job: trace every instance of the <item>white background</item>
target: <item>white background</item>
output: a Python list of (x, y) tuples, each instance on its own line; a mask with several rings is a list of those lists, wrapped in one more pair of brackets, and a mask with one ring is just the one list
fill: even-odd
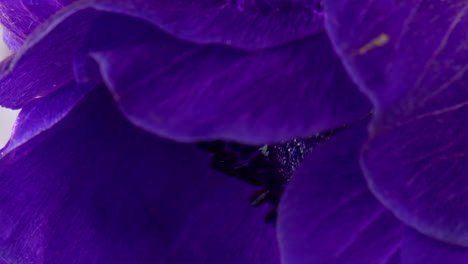
[[(12, 110), (0, 107), (0, 147), (3, 147), (4, 145), (7, 141), (11, 134), (11, 132), (13, 125), (18, 113), (18, 111), (12, 111)], [(4, 58), (9, 55), (8, 49), (7, 48), (3, 42), (1, 26), (0, 29), (0, 61)]]

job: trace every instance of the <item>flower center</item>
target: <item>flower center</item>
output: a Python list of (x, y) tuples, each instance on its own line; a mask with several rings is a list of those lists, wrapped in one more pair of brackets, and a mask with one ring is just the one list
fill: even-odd
[(259, 190), (250, 197), (249, 201), (252, 206), (257, 206), (267, 203), (274, 207), (265, 218), (265, 223), (271, 223), (275, 222), (277, 209), (284, 189), (296, 170), (308, 154), (319, 144), (329, 139), (332, 135), (345, 127), (338, 127), (340, 128), (330, 130), (305, 139), (294, 139), (276, 144), (257, 146), (250, 146), (231, 142), (217, 141), (198, 143), (198, 147), (208, 152), (213, 153), (212, 157), (211, 166), (214, 170), (220, 171), (226, 175), (237, 178), (252, 185), (259, 187)]

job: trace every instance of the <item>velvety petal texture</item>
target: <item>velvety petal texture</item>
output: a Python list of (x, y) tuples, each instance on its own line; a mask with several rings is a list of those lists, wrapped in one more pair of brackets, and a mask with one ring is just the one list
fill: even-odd
[[(122, 117), (105, 89), (101, 87), (93, 91), (79, 102), (68, 115), (57, 122), (52, 112), (44, 115), (54, 126), (40, 133), (16, 148), (11, 150), (0, 159), (0, 242), (0, 255), (6, 263), (38, 264), (87, 263), (139, 263), (143, 264), (166, 263), (276, 263), (279, 258), (273, 226), (264, 224), (263, 217), (266, 211), (259, 208), (250, 208), (246, 198), (255, 189), (231, 178), (216, 173), (209, 168), (209, 155), (190, 145), (184, 145), (164, 140), (132, 126)], [(37, 116), (34, 111), (45, 112), (39, 107), (24, 108), (22, 115)], [(52, 96), (42, 99), (52, 105), (59, 105), (60, 96)], [(35, 121), (43, 124), (45, 120), (23, 119), (35, 128)]]
[[(306, 37), (323, 30), (323, 13), (320, 1), (314, 0), (275, 0), (271, 1), (243, 0), (203, 0), (199, 1), (179, 0), (148, 1), (144, 0), (83, 0), (70, 6), (66, 12), (75, 12), (81, 9), (90, 8), (129, 15), (144, 19), (158, 26), (169, 33), (191, 42), (202, 43), (216, 43), (251, 50), (267, 48)], [(20, 39), (19, 46), (23, 42), (27, 35), (48, 17), (66, 5), (70, 5), (73, 1), (54, 1), (46, 0), (38, 2), (8, 0), (0, 5), (0, 10), (4, 15), (0, 21), (4, 24), (12, 35), (7, 35), (8, 40)]]
[(29, 38), (22, 48), (5, 60), (0, 65), (0, 105), (10, 108), (20, 108), (35, 98), (45, 96), (67, 84), (73, 81), (74, 77), (73, 73), (72, 60), (75, 54), (84, 47), (84, 42), (90, 27), (93, 23), (102, 13), (91, 10), (77, 12), (72, 16), (62, 13), (57, 14), (54, 18), (40, 25), (38, 29)]
[(17, 49), (21, 46), (28, 35), (40, 24), (57, 11), (63, 7), (62, 2), (55, 0), (42, 0), (38, 1), (16, 0), (3, 0), (0, 4), (0, 22), (5, 28), (7, 32), (5, 36), (7, 45), (13, 50)]
[(376, 108), (380, 110), (390, 106), (394, 107), (399, 106), (401, 113), (407, 113), (415, 109), (434, 104), (438, 97), (449, 97), (447, 101), (453, 99), (457, 87), (466, 80), (467, 64), (468, 58), (467, 47), (468, 35), (465, 30), (468, 25), (467, 0), (455, 0), (448, 3), (441, 0), (433, 1), (430, 5), (418, 0), (404, 1), (393, 0), (376, 2), (371, 0), (362, 1), (340, 0), (338, 1), (324, 1), (329, 15), (327, 22), (330, 36), (346, 66), (361, 87), (372, 98)]
[(395, 264), (400, 263), (400, 249), (403, 226), (393, 215), (376, 200), (369, 190), (359, 167), (359, 150), (366, 137), (367, 120), (351, 126), (337, 133), (328, 141), (317, 147), (306, 159), (295, 175), (288, 187), (280, 205), (279, 218), (277, 227), (282, 259), (284, 264), (306, 263), (315, 264), (337, 263), (342, 264), (360, 264), (364, 263), (379, 264)]
[(103, 23), (94, 25), (95, 35), (89, 39), (109, 41), (115, 33), (103, 34), (102, 28), (109, 24), (122, 26), (116, 28), (128, 28), (130, 35), (133, 28), (139, 28), (142, 37), (135, 44), (94, 52), (90, 55), (98, 62), (104, 79), (128, 118), (137, 125), (157, 134), (183, 141), (199, 140), (203, 141), (221, 138), (253, 143), (271, 142), (301, 136), (307, 136), (331, 127), (335, 127), (364, 115), (370, 110), (366, 100), (351, 83), (334, 54), (325, 35), (320, 35), (261, 52), (250, 53), (220, 46), (202, 46), (180, 41), (135, 19), (124, 19), (120, 16), (110, 16), (102, 19)]
[(466, 178), (468, 171), (468, 136), (465, 118), (468, 113), (467, 103), (468, 93), (468, 33), (468, 4), (467, 0), (433, 1), (429, 4), (424, 1), (356, 1), (340, 0), (324, 2), (329, 15), (327, 23), (332, 41), (352, 76), (373, 102), (376, 110), (375, 118), (370, 127), (370, 141), (365, 148), (363, 163), (365, 174), (374, 193), (402, 220), (422, 233), (453, 244), (468, 246), (468, 182)]
[(97, 9), (117, 13), (122, 13), (143, 19), (157, 26), (170, 34), (190, 42), (208, 44), (222, 44), (242, 49), (253, 50), (263, 49), (301, 39), (319, 32), (323, 30), (323, 17), (322, 8), (317, 1), (277, 0), (273, 1), (215, 0), (203, 0), (199, 1), (183, 0), (168, 0), (156, 1), (134, 0), (95, 0), (83, 2), (83, 7), (87, 5)]
[(103, 78), (127, 117), (135, 124), (156, 134), (182, 141), (209, 140), (219, 138), (251, 143), (262, 143), (312, 135), (317, 132), (341, 125), (364, 115), (369, 111), (370, 106), (367, 100), (351, 82), (323, 33), (275, 47), (259, 51), (247, 51), (221, 45), (202, 45), (183, 41), (144, 21), (124, 15), (111, 14), (90, 9), (73, 10), (82, 2), (77, 2), (56, 15), (39, 29), (15, 56), (4, 62), (4, 76), (0, 80), (0, 104), (14, 108), (20, 107), (37, 96), (44, 96), (61, 87), (75, 78), (79, 81), (87, 78), (86, 73), (94, 73), (89, 79), (95, 79), (96, 62), (86, 63), (91, 58), (97, 62)]
[[(28, 41), (9, 63), (1, 66), (0, 77), (1, 92), (8, 95), (0, 94), (0, 105), (17, 109), (33, 97), (46, 95), (54, 87), (59, 87), (70, 81), (70, 58), (78, 50), (83, 48), (82, 40), (97, 13), (95, 9), (116, 13), (124, 14), (142, 19), (175, 36), (196, 43), (215, 43), (245, 49), (255, 50), (268, 48), (310, 36), (323, 30), (323, 19), (320, 5), (314, 1), (310, 3), (299, 1), (282, 1), (287, 5), (279, 9), (263, 8), (257, 3), (258, 8), (243, 10), (236, 1), (205, 0), (196, 2), (185, 0), (169, 1), (123, 0), (101, 1), (82, 0), (72, 4), (73, 1), (41, 1), (41, 5), (35, 2), (28, 4), (23, 1), (8, 1), (0, 5), (1, 12), (5, 13), (5, 26), (13, 28), (5, 34), (8, 43), (23, 42), (25, 37), (49, 16), (63, 6), (68, 4), (66, 8), (44, 23), (30, 36)], [(20, 81), (4, 80), (7, 75), (35, 76)], [(54, 5), (51, 10), (42, 7)], [(24, 88), (14, 90), (11, 86)], [(27, 29), (21, 23), (29, 24)], [(25, 57), (29, 61), (24, 65)], [(44, 72), (51, 73), (44, 77)], [(13, 65), (16, 69), (11, 72)], [(23, 22), (16, 22), (17, 18)], [(50, 80), (53, 75), (56, 79)]]
[(429, 238), (410, 228), (406, 228), (404, 232), (402, 248), (402, 264), (438, 264), (442, 263), (459, 264), (468, 263), (468, 251), (466, 248), (462, 248)]

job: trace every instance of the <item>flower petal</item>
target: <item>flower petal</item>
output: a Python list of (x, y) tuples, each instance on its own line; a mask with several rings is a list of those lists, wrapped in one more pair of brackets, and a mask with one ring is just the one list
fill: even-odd
[[(91, 52), (101, 66), (101, 72), (113, 94), (130, 120), (149, 131), (171, 138), (184, 141), (206, 140), (222, 138), (251, 143), (282, 140), (300, 136), (307, 136), (348, 122), (364, 115), (370, 110), (367, 100), (350, 81), (324, 34), (263, 51), (249, 52), (218, 45), (198, 45), (176, 39), (143, 21), (122, 15), (112, 15), (87, 9), (66, 18), (42, 38), (37, 35), (37, 44), (27, 43), (31, 47), (18, 54), (16, 60), (9, 61), (14, 67), (0, 82), (0, 104), (15, 108), (21, 106), (36, 96), (44, 96), (73, 79), (71, 61), (79, 55)], [(75, 66), (75, 73), (90, 72)], [(77, 32), (70, 29), (79, 24), (80, 28)], [(64, 46), (54, 53), (57, 45)]]
[[(182, 141), (205, 141), (220, 138), (255, 144), (307, 136), (346, 123), (364, 116), (369, 110), (369, 103), (350, 81), (333, 51), (325, 35), (320, 35), (297, 42), (260, 52), (251, 53), (220, 46), (202, 46), (183, 42), (151, 27), (145, 27), (142, 21), (115, 16), (104, 19), (101, 27), (106, 28), (106, 23), (125, 26), (129, 29), (138, 27), (143, 32), (144, 27), (148, 30), (136, 44), (91, 53), (100, 66), (103, 78), (127, 117), (135, 124), (156, 134)], [(96, 39), (112, 39), (113, 33), (105, 32), (94, 25)]]
[(466, 175), (468, 171), (468, 156), (466, 152), (468, 145), (468, 126), (462, 121), (468, 113), (467, 107), (468, 89), (468, 35), (466, 31), (468, 24), (468, 2), (464, 0), (445, 1), (437, 0), (428, 4), (423, 1), (359, 1), (342, 0), (325, 2), (326, 8), (330, 14), (327, 24), (332, 40), (350, 73), (362, 89), (374, 103), (376, 114), (370, 128), (370, 141), (365, 149), (363, 162), (365, 174), (373, 191), (383, 203), (395, 213), (398, 218), (425, 235), (454, 244), (468, 246), (468, 199)]
[(67, 84), (73, 81), (73, 77), (72, 59), (77, 51), (83, 48), (86, 36), (91, 26), (102, 13), (91, 10), (84, 10), (86, 11), (77, 12), (72, 16), (68, 17), (66, 14), (60, 13), (54, 17), (54, 20), (49, 20), (40, 26), (38, 30), (31, 34), (27, 42), (14, 54), (0, 63), (0, 105), (10, 108), (20, 108), (35, 98), (45, 96)]
[(346, 67), (359, 85), (370, 97), (378, 110), (397, 105), (403, 114), (425, 106), (437, 96), (450, 94), (454, 92), (452, 88), (466, 81), (468, 54), (467, 49), (468, 35), (465, 30), (468, 25), (468, 3), (464, 0), (453, 0), (448, 4), (442, 0), (433, 1), (430, 5), (422, 1), (414, 0), (401, 2), (396, 0), (374, 2), (373, 0), (360, 1), (344, 0), (332, 1), (324, 1), (328, 12), (327, 27), (331, 38), (339, 54), (343, 59)]
[(401, 255), (402, 257), (402, 264), (438, 264), (442, 263), (459, 264), (463, 264), (468, 262), (468, 250), (465, 248), (455, 246), (442, 242), (434, 240), (423, 235), (411, 228), (407, 228), (404, 232), (404, 236)]
[[(264, 210), (249, 207), (245, 198), (253, 188), (226, 176), (217, 174), (209, 168), (209, 156), (192, 146), (179, 144), (161, 139), (136, 128), (123, 119), (105, 90), (101, 88), (95, 90), (79, 102), (68, 115), (52, 127), (7, 153), (0, 160), (0, 223), (0, 256), (5, 262), (30, 264), (47, 263), (142, 263), (199, 263), (276, 263), (277, 255), (276, 242), (272, 226), (262, 223)], [(51, 96), (41, 99), (56, 106), (58, 97)], [(41, 108), (29, 108), (22, 111), (35, 111)]]
[[(316, 0), (277, 0), (265, 2), (261, 1), (246, 1), (242, 0), (234, 1), (204, 0), (197, 1), (183, 0), (166, 0), (152, 1), (130, 0), (96, 0), (88, 1), (84, 0), (72, 5), (71, 10), (77, 10), (91, 7), (100, 10), (131, 15), (145, 20), (180, 38), (197, 43), (212, 43), (223, 44), (243, 49), (255, 50), (279, 45), (315, 34), (323, 30), (323, 14), (320, 2)], [(39, 4), (20, 1), (7, 0), (5, 4), (0, 5), (0, 10), (7, 15), (0, 22), (4, 23), (11, 32), (22, 40), (40, 23), (65, 5), (70, 4), (74, 1), (43, 1)]]
[(18, 0), (3, 0), (0, 4), (0, 23), (7, 29), (8, 46), (14, 50), (20, 47), (28, 35), (40, 24), (57, 11), (64, 6), (59, 1), (53, 0), (30, 1)]
[(360, 121), (360, 124), (354, 124), (344, 130), (337, 133), (328, 141), (319, 146), (309, 155), (293, 177), (280, 204), (278, 227), (278, 234), (282, 259), (285, 264), (303, 263), (326, 264), (330, 263), (351, 264), (371, 263), (376, 264), (398, 263), (402, 226), (400, 222), (385, 208), (376, 200), (368, 189), (359, 167), (359, 150), (366, 136), (366, 129), (367, 121)]
[[(268, 48), (304, 38), (322, 31), (323, 27), (323, 15), (320, 4), (315, 1), (297, 1), (291, 0), (273, 1), (273, 8), (263, 8), (262, 1), (230, 1), (208, 0), (197, 1), (185, 0), (167, 0), (153, 1), (127, 0), (93, 0), (91, 5), (98, 10), (103, 10), (115, 13), (122, 13), (144, 19), (172, 35), (190, 42), (206, 44), (222, 44), (242, 49), (253, 50)], [(251, 4), (246, 7), (245, 2), (256, 2)]]
[(378, 131), (366, 147), (363, 158), (363, 162), (366, 175), (372, 189), (387, 206), (392, 209), (399, 218), (422, 233), (447, 242), (460, 245), (468, 246), (468, 218), (467, 207), (468, 195), (466, 191), (468, 184), (465, 176), (468, 171), (466, 149), (468, 148), (467, 125), (460, 121), (468, 114), (466, 110), (461, 110), (439, 115), (431, 115), (402, 124), (396, 124), (394, 128), (384, 131), (374, 127), (374, 131)]
[(90, 83), (81, 85), (77, 85), (74, 83), (70, 83), (49, 95), (47, 100), (37, 99), (25, 106), (21, 111), (16, 120), (12, 135), (8, 143), (2, 150), (1, 154), (4, 155), (8, 152), (13, 150), (22, 144), (50, 128), (63, 119), (73, 108), (95, 85)]

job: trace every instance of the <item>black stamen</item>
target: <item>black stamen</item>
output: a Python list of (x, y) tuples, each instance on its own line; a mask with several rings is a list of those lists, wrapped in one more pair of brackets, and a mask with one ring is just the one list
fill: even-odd
[(235, 171), (236, 167), (240, 166), (241, 165), (237, 163), (238, 161), (238, 155), (234, 152), (230, 151), (226, 151), (223, 153), (215, 153), (212, 158), (211, 167), (215, 170), (220, 171), (230, 176), (236, 176), (237, 174)]
[(197, 143), (196, 146), (203, 150), (207, 152), (214, 153), (220, 153), (224, 152), (225, 147), (225, 143), (222, 141), (214, 141), (210, 142), (207, 142)]
[(228, 143), (228, 148), (239, 153), (239, 156), (243, 159), (247, 159), (253, 155), (253, 154), (259, 150), (259, 148), (255, 146), (249, 146), (231, 142), (232, 143)]
[(212, 168), (229, 176), (235, 177), (250, 184), (262, 188), (249, 197), (249, 203), (253, 206), (259, 206), (265, 203), (272, 205), (273, 209), (269, 212), (265, 218), (265, 223), (274, 223), (277, 215), (277, 207), (280, 203), (281, 197), (287, 184), (295, 171), (300, 165), (308, 154), (318, 145), (327, 140), (336, 132), (344, 128), (344, 126), (336, 129), (330, 130), (305, 139), (295, 139), (277, 144), (258, 146), (250, 146), (232, 142), (217, 141), (198, 143), (197, 146), (208, 152), (213, 153), (211, 165)]

